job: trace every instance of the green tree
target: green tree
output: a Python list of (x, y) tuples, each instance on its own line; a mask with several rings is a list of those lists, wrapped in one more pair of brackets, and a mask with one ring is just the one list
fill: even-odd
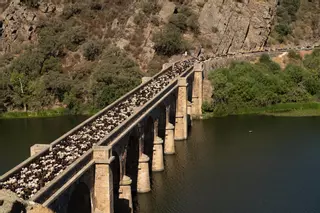
[(185, 40), (184, 41), (180, 32), (176, 27), (172, 26), (168, 26), (162, 31), (156, 34), (155, 34), (153, 39), (155, 43), (154, 47), (157, 53), (160, 55), (172, 56), (172, 55), (180, 53), (186, 50), (187, 48), (187, 44)]

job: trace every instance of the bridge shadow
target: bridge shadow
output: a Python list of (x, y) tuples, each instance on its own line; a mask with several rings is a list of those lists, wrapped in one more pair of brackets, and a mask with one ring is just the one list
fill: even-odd
[(79, 183), (74, 190), (70, 198), (67, 210), (67, 213), (91, 213), (91, 204), (90, 191), (88, 187), (85, 183)]
[(119, 212), (120, 213), (120, 211), (119, 207), (121, 206), (121, 202), (119, 201), (119, 197), (120, 179), (120, 162), (119, 155), (114, 151), (113, 150), (112, 154), (115, 158), (111, 164), (112, 165), (110, 165), (113, 177), (113, 185), (114, 207), (114, 211), (115, 213)]
[(119, 199), (118, 202), (119, 208), (116, 210), (115, 208), (114, 213), (131, 213), (132, 211), (129, 205), (129, 201), (125, 199)]
[(146, 154), (149, 158), (149, 171), (150, 183), (152, 186), (152, 172), (153, 154), (153, 150), (154, 132), (154, 122), (152, 117), (149, 117), (146, 121), (144, 125), (144, 141), (143, 153)]
[(130, 136), (129, 139), (127, 150), (126, 165), (126, 175), (130, 177), (132, 181), (131, 188), (133, 193), (136, 193), (137, 191), (137, 178), (138, 174), (139, 154), (139, 137), (137, 131), (133, 131)]

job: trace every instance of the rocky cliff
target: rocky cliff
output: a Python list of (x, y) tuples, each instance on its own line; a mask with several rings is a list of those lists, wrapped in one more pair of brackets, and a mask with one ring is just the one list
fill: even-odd
[[(135, 58), (143, 70), (147, 70), (147, 65), (155, 55), (152, 39), (153, 34), (164, 26), (168, 21), (171, 15), (176, 12), (176, 8), (182, 5), (188, 7), (197, 14), (200, 32), (196, 35), (185, 35), (191, 44), (191, 48), (197, 47), (201, 44), (210, 55), (218, 55), (233, 54), (237, 52), (243, 52), (258, 51), (264, 49), (275, 21), (278, 0), (193, 0), (185, 1), (157, 0), (160, 8), (157, 11), (142, 15), (141, 1), (130, 0), (124, 2), (120, 0), (116, 3), (108, 3), (100, 4), (107, 11), (111, 14), (116, 13), (111, 20), (103, 19), (97, 20), (99, 29), (93, 30), (103, 34), (101, 39), (108, 39), (120, 48), (125, 50)], [(0, 5), (2, 12), (0, 19), (3, 26), (3, 32), (0, 41), (2, 52), (7, 52), (20, 47), (22, 43), (34, 43), (37, 39), (36, 29), (38, 25), (45, 20), (49, 20), (54, 17), (58, 17), (64, 12), (64, 8), (69, 4), (62, 0), (40, 0), (37, 9), (32, 8), (28, 8), (18, 0), (7, 1)], [(298, 38), (306, 40), (311, 40), (319, 36), (315, 30), (304, 33), (299, 32), (308, 30), (312, 25), (319, 26), (320, 24), (316, 10), (311, 13), (304, 13), (304, 8), (308, 7), (313, 8), (302, 0), (300, 12), (303, 20), (297, 20), (293, 25), (293, 34), (303, 34)], [(297, 27), (296, 25), (306, 20), (308, 16), (313, 16), (309, 23), (310, 27), (306, 26), (302, 29), (301, 24)], [(315, 8), (319, 7), (319, 3), (314, 2)], [(89, 20), (83, 24), (87, 26), (90, 22)], [(90, 14), (89, 18), (99, 15)]]
[(34, 44), (37, 40), (37, 36), (36, 31), (37, 27), (41, 20), (44, 20), (50, 18), (50, 15), (53, 14), (56, 9), (56, 7), (53, 3), (44, 1), (40, 2), (39, 6), (37, 10), (30, 9), (19, 0), (14, 0), (10, 1), (9, 0), (4, 4), (0, 5), (3, 12), (0, 15), (2, 30), (0, 42), (0, 51), (5, 52), (17, 51), (21, 45), (26, 44)]
[(211, 42), (213, 53), (222, 54), (230, 54), (238, 52), (254, 51), (263, 49), (271, 30), (271, 26), (276, 10), (277, 0), (208, 0), (204, 5), (200, 12), (199, 21), (199, 25), (201, 30), (202, 36)]

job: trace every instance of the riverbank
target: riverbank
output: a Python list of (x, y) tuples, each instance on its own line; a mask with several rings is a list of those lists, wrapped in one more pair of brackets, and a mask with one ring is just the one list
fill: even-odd
[(241, 109), (236, 112), (229, 114), (221, 115), (217, 115), (212, 112), (204, 112), (203, 117), (205, 119), (211, 118), (214, 117), (222, 117), (230, 115), (265, 115), (274, 116), (295, 117), (320, 116), (320, 103), (316, 102), (311, 102), (309, 103), (285, 103), (273, 105), (265, 107), (255, 108), (249, 108)]
[(98, 112), (98, 110), (90, 111), (86, 111), (79, 113), (75, 113), (71, 111), (64, 108), (56, 108), (58, 109), (53, 109), (45, 110), (30, 112), (21, 112), (17, 111), (13, 112), (7, 112), (0, 114), (0, 119), (9, 119), (28, 118), (32, 118), (51, 117), (55, 117), (69, 115), (87, 115), (89, 116), (94, 114)]

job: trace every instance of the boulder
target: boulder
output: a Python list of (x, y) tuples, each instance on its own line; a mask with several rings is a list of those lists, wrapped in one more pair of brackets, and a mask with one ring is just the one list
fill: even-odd
[(39, 204), (33, 203), (35, 202), (27, 201), (23, 200), (20, 198), (14, 193), (8, 190), (0, 190), (0, 212), (3, 213), (55, 213), (49, 209), (44, 207)]
[(26, 211), (26, 203), (21, 199), (14, 193), (10, 191), (6, 190), (0, 190), (0, 212), (3, 213), (25, 213)]

